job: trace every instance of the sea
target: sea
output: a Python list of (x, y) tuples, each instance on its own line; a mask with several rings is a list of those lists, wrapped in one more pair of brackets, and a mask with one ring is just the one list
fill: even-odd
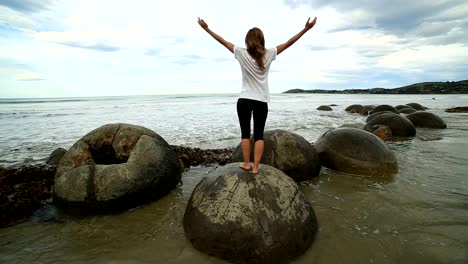
[[(359, 94), (272, 94), (266, 129), (281, 129), (297, 133), (312, 143), (326, 131), (343, 126), (364, 126), (366, 116), (344, 112), (346, 107), (353, 104), (389, 104), (393, 106), (415, 102), (427, 107), (447, 122), (447, 129), (418, 129), (414, 138), (386, 143), (397, 157), (400, 172), (392, 177), (364, 176), (345, 174), (323, 168), (319, 177), (299, 185), (314, 209), (319, 223), (319, 230), (312, 246), (292, 263), (468, 263), (468, 113), (445, 113), (444, 108), (468, 105), (468, 95), (381, 95)], [(89, 131), (109, 123), (128, 123), (146, 127), (161, 135), (169, 144), (206, 149), (231, 148), (240, 143), (240, 131), (236, 110), (237, 94), (200, 94), (196, 95), (168, 95), (70, 98), (0, 99), (0, 166), (13, 167), (44, 162), (53, 150), (60, 147), (67, 149)], [(118, 214), (84, 217), (69, 216), (56, 209), (51, 201), (46, 201), (45, 206), (24, 223), (0, 229), (0, 263), (226, 263), (195, 250), (184, 235), (182, 220), (187, 202), (196, 184), (217, 166), (193, 167), (183, 174), (181, 184), (162, 199)], [(317, 106), (336, 104), (330, 112), (316, 111)]]

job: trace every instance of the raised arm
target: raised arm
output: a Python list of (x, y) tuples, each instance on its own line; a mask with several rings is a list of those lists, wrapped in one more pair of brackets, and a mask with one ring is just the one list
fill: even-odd
[(230, 51), (233, 53), (234, 53), (234, 46), (232, 43), (227, 41), (217, 34), (210, 29), (208, 27), (207, 23), (202, 19), (198, 18), (198, 24), (209, 34), (216, 40)]
[(309, 17), (306, 23), (304, 28), (298, 33), (291, 38), (286, 42), (277, 46), (277, 55), (279, 55), (281, 53), (293, 44), (300, 38), (309, 30), (316, 24), (317, 18), (315, 17), (313, 21), (310, 22), (310, 17)]

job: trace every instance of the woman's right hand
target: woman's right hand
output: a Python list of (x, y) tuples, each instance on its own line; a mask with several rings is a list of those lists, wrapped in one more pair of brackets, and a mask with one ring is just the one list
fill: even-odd
[(317, 19), (317, 17), (315, 17), (310, 23), (310, 17), (309, 17), (305, 25), (305, 28), (308, 30), (312, 28), (316, 23)]
[(198, 16), (198, 23), (203, 29), (207, 29), (208, 27), (207, 23), (202, 19), (201, 20)]

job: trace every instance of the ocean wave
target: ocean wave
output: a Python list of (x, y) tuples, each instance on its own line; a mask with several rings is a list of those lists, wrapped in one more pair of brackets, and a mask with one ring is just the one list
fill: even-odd
[(123, 100), (125, 100), (129, 98), (127, 97), (119, 97), (115, 96), (117, 97), (90, 97), (68, 98), (24, 98), (4, 99), (0, 99), (0, 105), (3, 104), (34, 104), (55, 103), (64, 103), (77, 102), (100, 101)]

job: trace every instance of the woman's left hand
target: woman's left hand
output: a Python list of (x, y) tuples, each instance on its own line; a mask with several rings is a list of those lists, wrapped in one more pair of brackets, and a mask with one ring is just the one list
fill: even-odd
[(202, 19), (201, 20), (198, 16), (198, 23), (203, 29), (207, 29), (208, 27), (207, 23)]

